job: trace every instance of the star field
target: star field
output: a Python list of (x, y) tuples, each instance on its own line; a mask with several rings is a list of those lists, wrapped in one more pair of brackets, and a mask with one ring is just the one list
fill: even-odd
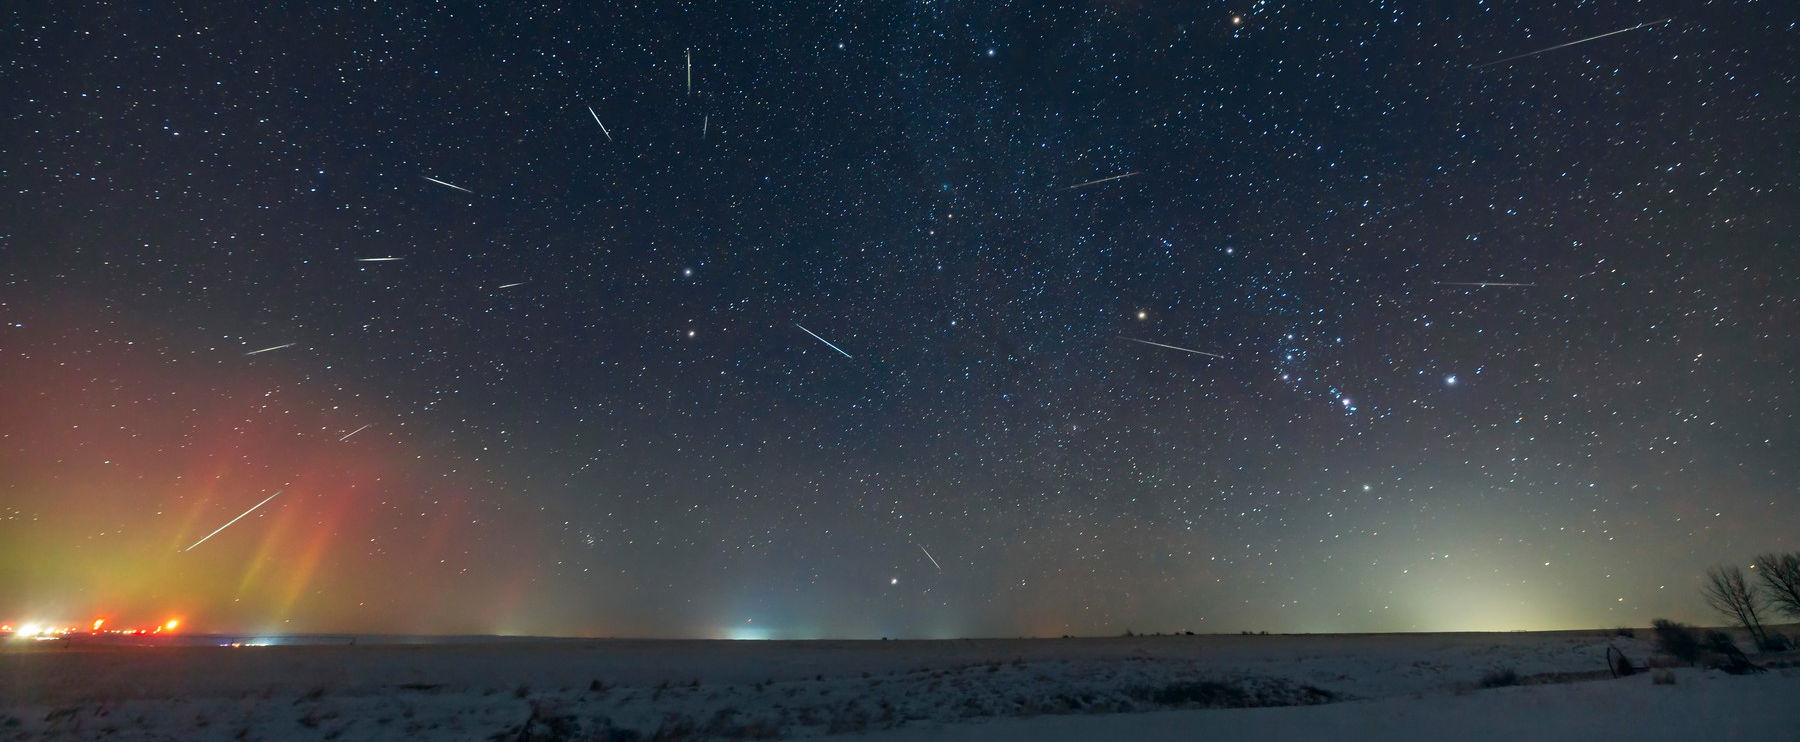
[[(1561, 628), (1700, 618), (1699, 571), (1796, 542), (1796, 125), (1800, 25), (1776, 3), (1258, 3), (1233, 5), (656, 3), (646, 8), (411, 3), (387, 6), (9, 8), (4, 159), (0, 161), (0, 615), (181, 612), (212, 628), (743, 637), (1045, 635), (1181, 630), (1362, 631)], [(179, 550), (277, 490), (285, 494), (188, 553)], [(1669, 21), (1487, 67), (1483, 63), (1661, 19)]]

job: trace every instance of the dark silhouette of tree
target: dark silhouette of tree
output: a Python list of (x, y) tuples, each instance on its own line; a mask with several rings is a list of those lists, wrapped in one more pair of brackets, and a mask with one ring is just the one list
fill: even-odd
[(1742, 569), (1735, 566), (1718, 566), (1707, 570), (1707, 580), (1703, 588), (1703, 593), (1710, 607), (1748, 632), (1755, 646), (1760, 651), (1766, 648), (1767, 642), (1759, 614), (1760, 598), (1745, 579)]
[(1800, 619), (1800, 551), (1784, 554), (1768, 553), (1757, 556), (1755, 569), (1763, 585), (1770, 593), (1769, 601), (1773, 608), (1791, 618)]

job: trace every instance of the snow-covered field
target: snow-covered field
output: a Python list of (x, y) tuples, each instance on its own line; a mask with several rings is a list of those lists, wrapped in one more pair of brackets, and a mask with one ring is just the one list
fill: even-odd
[[(9, 645), (0, 650), (0, 739), (637, 739), (780, 738), (862, 733), (888, 739), (1190, 739), (1208, 732), (1225, 738), (1312, 739), (1328, 736), (1400, 739), (1791, 739), (1800, 674), (1793, 657), (1758, 657), (1781, 667), (1741, 678), (1695, 669), (1676, 670), (1673, 685), (1653, 683), (1649, 673), (1612, 681), (1606, 669), (1605, 648), (1615, 645), (1641, 666), (1652, 654), (1647, 640), (1588, 632), (1551, 633), (1261, 636), (1177, 636), (1106, 639), (755, 642), (581, 640), (403, 645), (226, 647), (140, 647)], [(1515, 671), (1522, 687), (1481, 688), (1483, 676), (1500, 669)]]

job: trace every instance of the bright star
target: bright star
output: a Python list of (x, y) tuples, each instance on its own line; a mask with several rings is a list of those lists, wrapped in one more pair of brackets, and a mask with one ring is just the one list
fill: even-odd
[(1448, 375), (1445, 379), (1446, 385), (1453, 386), (1457, 384), (1457, 375)]

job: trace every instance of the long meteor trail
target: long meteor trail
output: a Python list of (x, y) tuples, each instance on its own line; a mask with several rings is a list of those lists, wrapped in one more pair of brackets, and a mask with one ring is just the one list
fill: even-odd
[(1227, 356), (1219, 354), (1191, 349), (1123, 336), (1116, 336), (1120, 339), (1152, 346), (1176, 350), (1188, 353), (1202, 355), (1226, 360)]
[(853, 358), (852, 356), (827, 340), (797, 323), (796, 324), (797, 327), (821, 342), (835, 350), (847, 358)]
[(1135, 171), (1067, 186), (1061, 189), (1065, 191), (1108, 182), (1134, 176), (1142, 173)]
[(919, 546), (924, 553), (939, 571), (942, 572), (941, 566), (924, 546), (921, 543)]
[(421, 176), (425, 179), (434, 183), (471, 194), (475, 194), (473, 191), (429, 176)]
[(289, 343), (285, 344), (257, 350), (243, 354), (247, 357), (282, 349), (294, 346), (297, 343)]
[(596, 122), (599, 126), (609, 142), (613, 141), (610, 133), (601, 121), (592, 107), (588, 105), (587, 109)]
[(279, 490), (235, 518), (221, 526), (219, 528), (183, 550), (183, 552), (190, 551), (200, 545), (239, 520), (253, 512), (280, 494), (285, 490)]
[(373, 424), (366, 424), (340, 438), (340, 442), (346, 441), (353, 436), (372, 425)]
[(1583, 43), (1652, 26), (1664, 24), (1670, 22), (1673, 18), (1666, 18), (1660, 20), (1642, 23), (1632, 26), (1532, 51), (1480, 64), (1471, 64), (1469, 68), (1476, 69), (1494, 65), (1502, 64)]
[(1504, 282), (1452, 282), (1438, 281), (1434, 285), (1447, 286), (1486, 287), (1535, 287), (1536, 283)]

